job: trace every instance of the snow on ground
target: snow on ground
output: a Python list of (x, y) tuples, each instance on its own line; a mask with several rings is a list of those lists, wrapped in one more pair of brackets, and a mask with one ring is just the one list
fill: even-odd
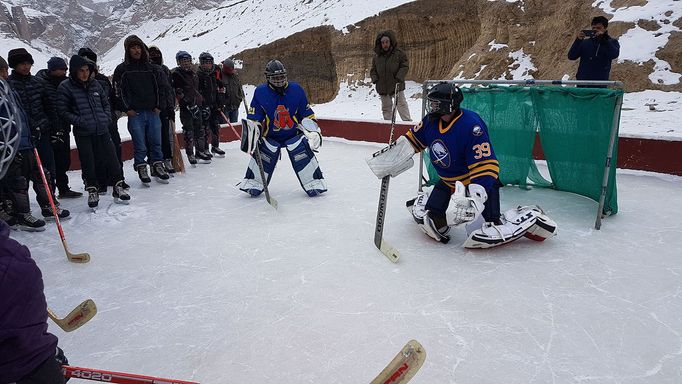
[[(72, 364), (212, 383), (368, 383), (410, 338), (420, 340), (427, 352), (427, 361), (412, 383), (678, 383), (682, 381), (681, 249), (682, 178), (644, 172), (618, 171), (620, 213), (606, 219), (600, 232), (593, 229), (597, 204), (579, 195), (537, 188), (527, 191), (512, 187), (502, 188), (502, 209), (538, 202), (559, 225), (559, 236), (540, 244), (524, 239), (496, 250), (468, 251), (460, 247), (465, 235), (458, 231), (449, 245), (437, 244), (421, 233), (404, 207), (405, 200), (414, 196), (417, 185), (417, 167), (391, 181), (384, 237), (403, 254), (398, 264), (391, 264), (372, 244), (380, 182), (371, 173), (363, 160), (381, 145), (326, 139), (318, 157), (331, 191), (315, 199), (303, 193), (284, 154), (272, 180), (271, 191), (280, 203), (275, 212), (262, 198), (251, 198), (233, 187), (242, 177), (248, 160), (235, 143), (226, 144), (228, 156), (175, 177), (170, 184), (142, 188), (126, 162), (133, 201), (128, 206), (112, 204), (110, 195), (102, 196), (98, 213), (89, 212), (85, 198), (61, 201), (74, 217), (62, 223), (72, 252), (89, 252), (93, 259), (86, 265), (67, 262), (54, 223), (39, 234), (13, 232), (12, 237), (29, 246), (44, 275), (47, 303), (62, 316), (87, 297), (94, 299), (99, 309), (97, 316), (79, 330), (67, 335), (50, 323), (49, 331), (56, 333)], [(78, 185), (79, 172), (71, 172), (72, 186)]]

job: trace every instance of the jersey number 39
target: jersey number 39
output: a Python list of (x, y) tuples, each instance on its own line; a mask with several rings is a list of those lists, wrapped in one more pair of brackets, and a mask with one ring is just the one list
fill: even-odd
[(476, 159), (480, 159), (485, 157), (489, 157), (491, 154), (491, 150), (490, 145), (487, 141), (483, 143), (474, 145), (472, 149), (473, 149), (475, 153), (474, 158)]

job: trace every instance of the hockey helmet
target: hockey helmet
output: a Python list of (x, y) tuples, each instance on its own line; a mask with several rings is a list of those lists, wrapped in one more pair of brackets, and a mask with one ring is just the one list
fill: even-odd
[(214, 59), (212, 55), (211, 54), (207, 52), (204, 52), (199, 55), (199, 60), (200, 64), (212, 64), (214, 63)]
[(277, 89), (281, 89), (287, 87), (287, 71), (282, 62), (278, 60), (270, 60), (266, 65), (265, 70), (265, 74), (267, 82), (273, 87)]
[(175, 57), (178, 64), (182, 61), (187, 60), (191, 62), (192, 60), (192, 56), (186, 51), (178, 51)]
[(432, 87), (427, 94), (427, 101), (426, 108), (428, 114), (436, 115), (440, 116), (450, 114), (451, 112), (459, 110), (461, 102), (463, 101), (463, 94), (459, 87), (453, 83), (441, 82)]
[(20, 139), (20, 124), (21, 115), (8, 83), (4, 80), (0, 79), (0, 179), (4, 176), (11, 164), (13, 159), (18, 151)]

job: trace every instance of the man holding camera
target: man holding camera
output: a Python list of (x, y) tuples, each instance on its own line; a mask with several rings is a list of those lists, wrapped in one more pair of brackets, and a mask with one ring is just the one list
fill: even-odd
[[(573, 60), (580, 59), (578, 70), (576, 76), (577, 80), (609, 80), (609, 75), (611, 68), (611, 62), (619, 56), (620, 45), (617, 40), (610, 37), (607, 30), (608, 24), (608, 20), (603, 16), (597, 16), (592, 19), (590, 30), (581, 30), (568, 53), (568, 59)], [(604, 88), (607, 86), (588, 86), (595, 88)]]

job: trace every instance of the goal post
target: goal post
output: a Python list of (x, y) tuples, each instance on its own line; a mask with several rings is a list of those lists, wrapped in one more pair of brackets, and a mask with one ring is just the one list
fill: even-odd
[[(464, 99), (462, 107), (477, 112), (486, 123), (500, 164), (500, 179), (503, 184), (544, 187), (575, 193), (588, 197), (598, 203), (597, 216), (595, 228), (600, 229), (602, 216), (617, 213), (616, 162), (620, 117), (623, 95), (623, 83), (614, 81), (513, 80), (427, 80), (423, 86), (422, 117), (425, 113), (427, 92), (433, 85), (444, 82), (460, 85), (478, 85), (474, 87), (463, 87)], [(533, 156), (533, 150), (536, 138), (540, 141), (548, 168), (550, 180), (545, 179), (537, 169)], [(437, 174), (428, 160), (428, 154), (424, 154), (424, 162), (427, 166), (428, 181), (424, 178), (420, 163), (420, 190), (424, 181), (430, 185), (437, 180)], [(591, 86), (610, 86), (615, 88), (583, 88), (576, 85)]]

